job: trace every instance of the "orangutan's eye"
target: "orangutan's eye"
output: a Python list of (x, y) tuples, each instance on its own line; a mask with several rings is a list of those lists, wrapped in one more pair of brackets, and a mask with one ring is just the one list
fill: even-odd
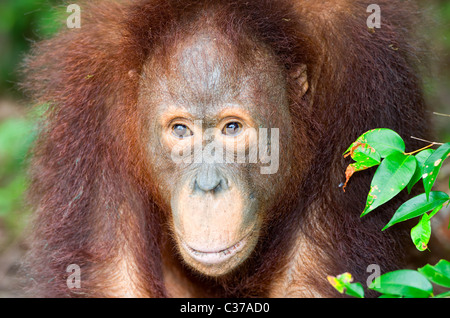
[(172, 133), (175, 137), (180, 138), (180, 139), (189, 137), (193, 135), (193, 133), (186, 125), (182, 124), (176, 124), (172, 126)]
[(228, 136), (233, 137), (238, 135), (242, 130), (242, 124), (238, 122), (230, 122), (226, 124), (222, 131), (222, 134)]

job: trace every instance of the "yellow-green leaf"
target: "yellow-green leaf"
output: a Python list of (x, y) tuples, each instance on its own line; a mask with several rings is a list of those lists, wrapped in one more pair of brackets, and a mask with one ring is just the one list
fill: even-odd
[(416, 226), (411, 229), (411, 238), (416, 247), (419, 251), (423, 251), (427, 249), (431, 234), (431, 228), (430, 217), (425, 213), (420, 220)]

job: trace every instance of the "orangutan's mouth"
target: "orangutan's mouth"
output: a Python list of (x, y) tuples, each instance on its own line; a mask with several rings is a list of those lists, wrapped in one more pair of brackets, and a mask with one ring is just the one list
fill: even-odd
[(182, 242), (183, 247), (188, 253), (191, 257), (197, 261), (206, 265), (213, 265), (222, 263), (230, 259), (244, 248), (247, 242), (249, 234), (244, 236), (240, 241), (229, 247), (224, 249), (218, 249), (214, 251), (205, 251), (197, 250), (192, 248), (184, 242)]

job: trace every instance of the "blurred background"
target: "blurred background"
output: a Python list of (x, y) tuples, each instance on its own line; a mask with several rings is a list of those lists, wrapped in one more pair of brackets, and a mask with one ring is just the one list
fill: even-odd
[[(35, 136), (35, 124), (39, 114), (30, 109), (30, 105), (21, 94), (17, 86), (19, 80), (18, 67), (34, 41), (51, 36), (60, 28), (68, 15), (65, 11), (66, 7), (56, 0), (0, 0), (0, 297), (17, 297), (22, 295), (16, 289), (15, 275), (25, 248), (23, 234), (28, 224), (30, 212), (25, 203), (24, 195), (27, 185), (26, 171), (27, 165), (27, 154)], [(425, 89), (430, 111), (450, 114), (450, 0), (425, 0), (421, 3), (432, 24), (423, 28), (424, 35), (428, 38), (432, 60), (430, 72), (425, 79)], [(429, 251), (416, 256), (434, 264), (440, 258), (450, 259), (450, 232), (447, 228), (449, 221), (449, 213), (448, 209), (437, 214), (433, 226), (433, 235)], [(433, 116), (433, 126), (438, 142), (450, 142), (450, 117)], [(450, 165), (447, 161), (441, 172), (441, 179), (436, 186), (441, 191), (449, 192), (448, 180), (450, 173)]]

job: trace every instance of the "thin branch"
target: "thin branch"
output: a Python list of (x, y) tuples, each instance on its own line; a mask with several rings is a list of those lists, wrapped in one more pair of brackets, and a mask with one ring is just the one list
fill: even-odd
[(411, 137), (411, 138), (416, 140), (428, 143), (434, 145), (443, 145), (443, 143), (441, 143), (430, 141), (423, 139), (412, 136)]
[(435, 112), (432, 113), (435, 115), (447, 117), (450, 117), (450, 115), (448, 114), (446, 114)]
[(409, 153), (405, 153), (405, 155), (412, 155), (421, 151), (429, 148), (433, 146), (435, 144), (430, 144), (422, 148)]

